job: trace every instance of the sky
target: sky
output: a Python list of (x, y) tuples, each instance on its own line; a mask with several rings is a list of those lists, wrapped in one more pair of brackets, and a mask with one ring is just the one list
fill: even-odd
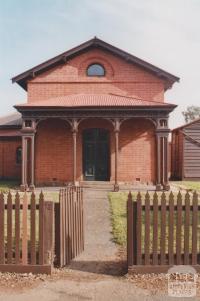
[(95, 36), (106, 41), (179, 77), (181, 83), (176, 83), (165, 95), (165, 101), (179, 105), (170, 117), (170, 127), (173, 128), (184, 123), (182, 112), (187, 106), (192, 105), (200, 106), (200, 33), (200, 0), (0, 0), (0, 116), (13, 112), (13, 104), (26, 102), (26, 92), (16, 84), (12, 84), (10, 79), (14, 76)]

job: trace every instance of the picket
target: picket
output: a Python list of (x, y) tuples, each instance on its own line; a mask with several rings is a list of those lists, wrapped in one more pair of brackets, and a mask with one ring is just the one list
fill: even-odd
[[(68, 188), (61, 189), (59, 195), (59, 203), (56, 210), (56, 220), (60, 215), (59, 227), (60, 235), (56, 239), (56, 244), (59, 244), (59, 247), (56, 246), (56, 251), (57, 265), (61, 267), (69, 264), (73, 258), (74, 258), (82, 252), (84, 248), (84, 237), (83, 204), (83, 192), (81, 187), (66, 187)], [(56, 227), (55, 232), (58, 233), (58, 224), (56, 221), (55, 226)]]
[[(129, 271), (139, 272), (137, 273), (163, 272), (167, 271), (167, 269), (175, 264), (180, 265), (192, 265), (200, 272), (200, 247), (198, 243), (198, 235), (199, 223), (198, 214), (200, 210), (198, 203), (198, 197), (197, 193), (193, 193), (191, 203), (191, 194), (187, 193), (183, 195), (179, 192), (176, 196), (171, 192), (170, 194), (162, 193), (160, 198), (156, 192), (150, 197), (150, 193), (146, 193), (144, 197), (138, 193), (135, 201), (129, 192), (127, 203), (127, 249), (128, 267)], [(134, 261), (135, 251), (136, 246), (136, 259)]]
[[(10, 191), (7, 196), (0, 192), (0, 272), (35, 273), (45, 273), (50, 274), (52, 270), (53, 258), (53, 243), (54, 231), (53, 227), (54, 221), (53, 217), (54, 213), (54, 203), (49, 201), (48, 202), (44, 201), (44, 197), (42, 193), (40, 196), (40, 205), (36, 206), (36, 197), (33, 193), (30, 198), (27, 193), (20, 195), (18, 192), (12, 195)], [(36, 228), (39, 228), (39, 237), (36, 242)], [(36, 217), (36, 211), (39, 211), (39, 221)], [(38, 254), (38, 250), (36, 250), (36, 244), (39, 244), (39, 257)], [(45, 258), (44, 254), (46, 254), (46, 260)]]

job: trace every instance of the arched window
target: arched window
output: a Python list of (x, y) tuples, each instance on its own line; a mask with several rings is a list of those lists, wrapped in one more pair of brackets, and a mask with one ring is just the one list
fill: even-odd
[(21, 164), (22, 160), (22, 147), (18, 147), (16, 150), (16, 162), (17, 164)]
[(105, 76), (105, 70), (103, 66), (97, 63), (93, 64), (91, 64), (87, 69), (87, 76)]

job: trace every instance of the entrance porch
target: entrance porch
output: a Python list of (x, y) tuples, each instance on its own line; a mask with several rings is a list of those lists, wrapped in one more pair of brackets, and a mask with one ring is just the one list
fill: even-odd
[(78, 185), (83, 181), (107, 181), (114, 185), (114, 191), (119, 191), (119, 183), (126, 183), (130, 185), (135, 183), (140, 184), (151, 184), (156, 185), (157, 190), (165, 189), (169, 189), (168, 176), (168, 111), (166, 107), (159, 108), (127, 110), (100, 110), (102, 111), (81, 109), (77, 111), (65, 110), (58, 110), (45, 108), (45, 111), (38, 108), (24, 108), (20, 110), (23, 116), (22, 137), (22, 179), (21, 190), (33, 190), (35, 186), (52, 185)]

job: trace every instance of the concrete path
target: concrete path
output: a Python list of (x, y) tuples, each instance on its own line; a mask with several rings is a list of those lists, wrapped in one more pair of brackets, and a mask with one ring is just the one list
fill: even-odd
[(118, 275), (122, 273), (123, 263), (119, 263), (117, 255), (118, 249), (116, 245), (112, 240), (110, 214), (110, 210), (108, 198), (108, 190), (88, 189), (84, 189), (84, 210), (85, 232), (85, 249), (83, 253), (74, 260), (70, 266), (71, 269), (76, 269), (78, 270), (101, 274)]

